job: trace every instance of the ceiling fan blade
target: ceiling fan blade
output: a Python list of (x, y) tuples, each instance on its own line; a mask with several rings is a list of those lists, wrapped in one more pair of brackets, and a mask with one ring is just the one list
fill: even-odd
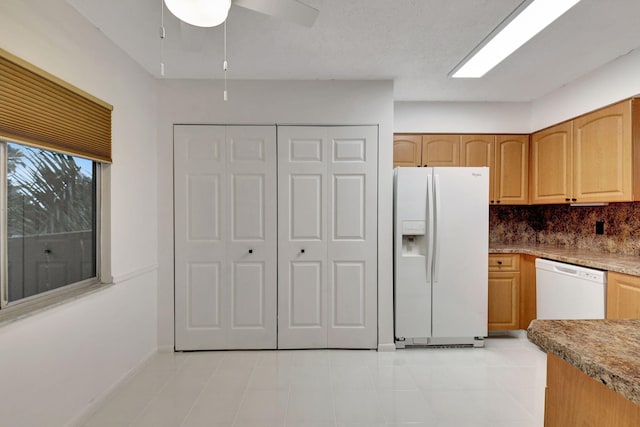
[(304, 26), (312, 27), (319, 13), (317, 9), (311, 7), (296, 0), (233, 0), (233, 4), (251, 10)]

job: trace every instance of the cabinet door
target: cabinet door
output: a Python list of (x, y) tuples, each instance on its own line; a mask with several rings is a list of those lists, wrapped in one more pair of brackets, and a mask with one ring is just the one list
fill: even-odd
[(531, 148), (530, 201), (534, 204), (566, 203), (571, 201), (572, 193), (572, 122), (566, 122), (533, 134), (531, 138)]
[(495, 163), (495, 135), (461, 135), (460, 166), (473, 167), (490, 167), (489, 188), (489, 199), (492, 203), (494, 199)]
[(547, 386), (545, 392), (544, 427), (588, 426), (593, 427), (628, 427), (640, 425), (640, 406), (625, 398), (622, 394), (611, 389), (552, 353), (547, 353)]
[(394, 135), (393, 160), (393, 167), (413, 167), (421, 165), (422, 139), (422, 135)]
[(532, 320), (536, 319), (537, 314), (536, 293), (536, 274), (535, 261), (537, 257), (532, 255), (520, 254), (520, 272), (521, 276), (520, 287), (520, 329), (527, 329)]
[(631, 101), (625, 101), (578, 118), (574, 120), (573, 167), (574, 198), (579, 202), (599, 202), (632, 201)]
[(459, 153), (460, 145), (460, 135), (423, 135), (422, 140), (422, 167), (449, 166), (460, 166), (460, 157)]
[(528, 167), (529, 135), (498, 135), (496, 138), (496, 163), (495, 202), (501, 204), (526, 204), (528, 201)]
[(609, 319), (640, 318), (640, 277), (627, 275), (613, 272), (609, 272), (607, 283), (607, 304), (606, 317)]
[(519, 311), (520, 289), (520, 272), (489, 272), (488, 287), (488, 330), (511, 330), (519, 328)]

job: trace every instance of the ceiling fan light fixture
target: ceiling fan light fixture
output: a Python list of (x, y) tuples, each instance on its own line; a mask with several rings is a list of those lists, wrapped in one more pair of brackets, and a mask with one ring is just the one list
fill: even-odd
[(213, 27), (221, 24), (226, 20), (231, 4), (231, 0), (164, 0), (169, 11), (179, 19), (191, 25), (202, 27)]

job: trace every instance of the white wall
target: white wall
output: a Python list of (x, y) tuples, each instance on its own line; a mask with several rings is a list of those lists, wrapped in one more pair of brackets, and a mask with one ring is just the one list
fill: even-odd
[(172, 125), (186, 123), (219, 124), (379, 124), (379, 261), (378, 296), (379, 330), (379, 345), (386, 349), (393, 345), (392, 285), (392, 145), (393, 123), (393, 86), (391, 82), (366, 81), (235, 81), (229, 83), (229, 102), (222, 101), (222, 87), (219, 81), (173, 81), (167, 80), (160, 83), (159, 140), (159, 192), (158, 196), (159, 210), (159, 342), (162, 347), (172, 348), (174, 343), (173, 290), (173, 211), (172, 201), (173, 177), (171, 173), (173, 161)]
[(568, 119), (633, 96), (640, 94), (640, 49), (637, 49), (557, 90), (532, 102), (532, 131), (538, 130)]
[(394, 104), (394, 132), (401, 133), (528, 133), (531, 126), (530, 121), (531, 108), (529, 103), (484, 102), (433, 102), (399, 101)]
[(58, 426), (73, 422), (95, 399), (99, 398), (157, 348), (157, 121), (155, 81), (63, 0), (1, 0), (0, 5), (0, 47), (113, 105), (113, 164), (109, 169), (111, 180), (111, 250), (113, 286), (62, 305), (0, 327), (0, 394), (2, 402), (1, 424), (9, 426)]

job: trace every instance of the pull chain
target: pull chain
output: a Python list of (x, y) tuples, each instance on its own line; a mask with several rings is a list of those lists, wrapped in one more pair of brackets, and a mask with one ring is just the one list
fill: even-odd
[(223, 31), (224, 33), (224, 38), (223, 36), (224, 44), (224, 59), (223, 63), (224, 79), (224, 85), (223, 100), (226, 101), (228, 100), (227, 83), (227, 72), (228, 68), (227, 55), (227, 23), (225, 19), (223, 26), (224, 25)]
[(161, 16), (160, 37), (160, 74), (163, 78), (165, 75), (164, 52), (164, 41), (166, 34), (164, 23), (164, 0), (160, 0), (161, 4)]

